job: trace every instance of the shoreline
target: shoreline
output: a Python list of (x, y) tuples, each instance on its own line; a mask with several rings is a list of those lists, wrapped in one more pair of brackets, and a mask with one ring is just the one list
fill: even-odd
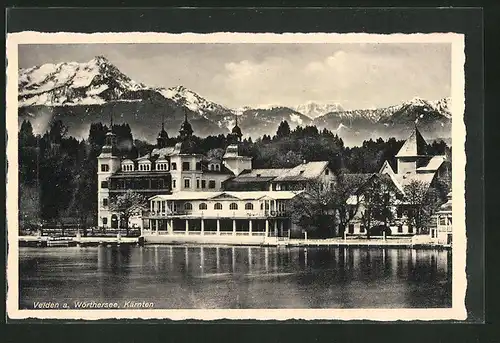
[(451, 249), (452, 245), (445, 244), (429, 241), (423, 241), (415, 242), (410, 238), (400, 238), (372, 239), (354, 238), (346, 239), (338, 238), (316, 239), (293, 239), (279, 240), (275, 237), (237, 237), (226, 237), (222, 238), (216, 237), (211, 237), (207, 239), (205, 237), (157, 236), (125, 237), (61, 237), (57, 238), (30, 236), (18, 236), (19, 247), (52, 247), (93, 246), (152, 245), (186, 245), (221, 246), (274, 247), (282, 248), (295, 247), (353, 247), (396, 248), (406, 248), (410, 249), (415, 248), (438, 249)]

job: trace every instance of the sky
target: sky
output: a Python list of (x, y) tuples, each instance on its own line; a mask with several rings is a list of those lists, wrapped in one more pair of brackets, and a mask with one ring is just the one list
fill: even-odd
[(19, 68), (26, 68), (47, 63), (72, 62), (86, 62), (98, 55), (104, 56), (125, 74), (134, 80), (150, 86), (171, 87), (182, 85), (194, 91), (205, 98), (231, 108), (247, 106), (255, 107), (266, 105), (296, 106), (311, 101), (322, 103), (338, 103), (345, 109), (375, 108), (399, 104), (418, 96), (429, 101), (451, 96), (451, 44), (437, 43), (397, 43), (366, 44), (331, 43), (285, 44), (221, 43), (215, 44), (163, 43), (159, 44), (95, 44), (19, 45)]

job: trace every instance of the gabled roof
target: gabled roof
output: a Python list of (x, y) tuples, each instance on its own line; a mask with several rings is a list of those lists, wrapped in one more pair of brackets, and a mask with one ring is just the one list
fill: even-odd
[(250, 177), (276, 177), (281, 174), (285, 173), (290, 169), (286, 168), (268, 168), (266, 169), (253, 169), (247, 172), (240, 174), (241, 176)]
[(276, 177), (274, 181), (292, 181), (307, 180), (316, 178), (320, 176), (322, 172), (326, 169), (328, 165), (328, 161), (317, 161), (313, 162), (309, 162), (302, 164), (290, 169), (283, 173), (281, 173)]
[(200, 192), (182, 191), (176, 193), (165, 195), (157, 195), (148, 199), (151, 200), (181, 200), (179, 201), (188, 200), (214, 200), (219, 197), (227, 196), (229, 198), (233, 198), (241, 200), (257, 200), (265, 198), (280, 200), (291, 199), (302, 192), (282, 191), (260, 191), (234, 192), (230, 191), (216, 192)]
[(386, 160), (383, 164), (379, 171), (379, 173), (382, 173), (395, 174), (395, 173), (392, 167), (388, 161)]
[(395, 157), (405, 157), (422, 156), (426, 156), (428, 148), (425, 140), (418, 129), (416, 127), (410, 136), (405, 142)]
[(426, 165), (421, 167), (417, 168), (417, 172), (421, 171), (422, 172), (437, 171), (445, 161), (447, 157), (443, 156), (433, 156)]

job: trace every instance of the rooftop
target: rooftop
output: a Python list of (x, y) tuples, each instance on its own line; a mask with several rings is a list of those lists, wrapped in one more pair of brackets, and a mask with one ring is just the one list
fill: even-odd
[(301, 192), (281, 191), (238, 191), (202, 192), (181, 191), (179, 192), (167, 195), (159, 195), (149, 198), (150, 201), (158, 200), (214, 200), (217, 198), (233, 198), (239, 200), (257, 200), (265, 198), (280, 200), (285, 200), (293, 198)]
[(395, 157), (406, 157), (423, 156), (427, 155), (427, 149), (428, 151), (427, 143), (419, 131), (416, 127), (410, 136), (405, 142)]

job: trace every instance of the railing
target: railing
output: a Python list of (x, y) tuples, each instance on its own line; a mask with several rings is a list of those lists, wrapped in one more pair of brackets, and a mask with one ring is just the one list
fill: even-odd
[(184, 231), (173, 231), (173, 234), (186, 234), (186, 233), (185, 229)]
[(252, 232), (252, 236), (265, 236), (265, 232)]
[(204, 231), (204, 235), (217, 235), (217, 232), (215, 231)]
[(248, 236), (249, 234), (249, 232), (236, 232), (236, 235), (239, 236)]
[(222, 231), (221, 230), (220, 235), (223, 236), (233, 235), (233, 232), (231, 231)]
[(201, 235), (201, 232), (199, 231), (188, 231), (188, 234), (191, 235)]

